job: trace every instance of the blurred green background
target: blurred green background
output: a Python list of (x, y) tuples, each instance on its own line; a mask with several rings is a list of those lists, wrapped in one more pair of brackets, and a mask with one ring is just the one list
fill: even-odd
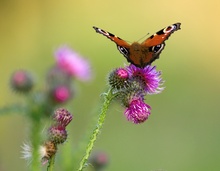
[[(62, 44), (68, 45), (90, 60), (93, 68), (94, 78), (89, 84), (76, 82), (78, 92), (75, 99), (68, 106), (75, 117), (73, 122), (69, 128), (69, 139), (67, 143), (78, 143), (79, 139), (85, 134), (87, 128), (91, 126), (90, 122), (94, 120), (94, 111), (99, 108), (98, 104), (102, 101), (100, 94), (106, 90), (106, 78), (109, 71), (113, 68), (123, 66), (126, 61), (122, 55), (118, 52), (114, 43), (99, 35), (92, 29), (93, 25), (109, 31), (130, 42), (135, 41), (148, 33), (152, 34), (165, 27), (176, 22), (182, 22), (181, 30), (174, 33), (166, 43), (166, 47), (160, 56), (160, 60), (154, 62), (158, 70), (162, 70), (162, 76), (165, 81), (166, 88), (162, 94), (147, 97), (146, 102), (152, 106), (152, 113), (148, 121), (140, 125), (136, 125), (127, 122), (123, 114), (124, 109), (118, 104), (113, 104), (109, 112), (101, 134), (94, 148), (106, 151), (111, 159), (107, 171), (116, 171), (120, 170), (133, 171), (154, 171), (158, 170), (169, 171), (195, 171), (220, 170), (220, 96), (220, 71), (219, 67), (220, 61), (220, 24), (219, 20), (220, 14), (220, 1), (215, 0), (203, 1), (197, 0), (193, 1), (189, 0), (181, 1), (176, 0), (166, 1), (159, 0), (155, 1), (143, 0), (127, 1), (83, 0), (79, 1), (65, 0), (30, 1), (26, 0), (0, 0), (0, 106), (4, 106), (10, 103), (20, 100), (18, 96), (10, 91), (8, 81), (11, 74), (15, 69), (28, 69), (34, 73), (39, 86), (43, 81), (47, 69), (54, 64), (53, 51)], [(5, 115), (0, 117), (0, 171), (24, 170), (28, 167), (21, 157), (21, 146), (24, 141), (28, 141), (27, 130), (29, 125), (27, 119), (18, 115)]]

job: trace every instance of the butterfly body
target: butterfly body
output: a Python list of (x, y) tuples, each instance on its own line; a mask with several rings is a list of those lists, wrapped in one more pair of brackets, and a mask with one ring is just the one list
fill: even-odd
[(96, 32), (101, 34), (105, 36), (111, 40), (116, 43), (118, 49), (124, 56), (127, 60), (129, 62), (137, 66), (138, 67), (143, 68), (147, 65), (151, 64), (152, 62), (158, 58), (162, 50), (164, 49), (165, 45), (164, 41), (167, 40), (170, 35), (175, 31), (179, 30), (181, 25), (180, 23), (176, 23), (174, 24), (169, 26), (157, 32), (151, 36), (141, 43), (135, 42), (131, 44), (127, 43), (127, 42), (111, 33), (108, 32), (96, 27), (92, 27), (96, 30)]
[[(127, 58), (128, 61), (135, 64), (136, 65), (141, 66), (145, 65), (146, 61), (147, 58), (146, 58), (149, 52), (149, 48), (143, 45), (138, 43), (139, 42), (135, 42), (131, 44), (129, 52), (130, 52), (130, 54)], [(131, 56), (132, 58), (132, 59), (130, 58)]]

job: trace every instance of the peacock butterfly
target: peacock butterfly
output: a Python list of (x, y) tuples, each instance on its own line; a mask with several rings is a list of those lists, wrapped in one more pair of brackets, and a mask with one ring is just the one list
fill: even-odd
[(147, 65), (151, 64), (154, 60), (158, 59), (161, 52), (164, 49), (165, 45), (165, 40), (167, 40), (172, 33), (180, 29), (180, 27), (181, 23), (176, 23), (166, 27), (152, 35), (140, 44), (141, 43), (135, 42), (131, 44), (130, 44), (122, 39), (109, 32), (103, 30), (94, 26), (95, 31), (105, 36), (111, 40), (116, 43), (118, 49), (124, 56), (127, 60), (129, 62), (133, 64), (138, 67), (143, 68)]

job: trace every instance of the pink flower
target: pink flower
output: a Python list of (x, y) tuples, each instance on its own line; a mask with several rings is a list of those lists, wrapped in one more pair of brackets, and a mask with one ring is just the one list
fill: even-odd
[(127, 118), (127, 120), (133, 122), (135, 124), (139, 124), (145, 122), (148, 118), (151, 112), (150, 113), (151, 107), (145, 103), (142, 99), (135, 99), (137, 100), (132, 100), (129, 105), (126, 109), (124, 113), (124, 114)]
[(74, 76), (83, 81), (86, 81), (90, 79), (91, 77), (91, 70), (89, 62), (85, 59), (83, 58), (77, 53), (71, 49), (67, 46), (63, 46), (59, 48), (58, 48), (56, 52), (55, 53), (55, 57), (57, 61), (57, 65), (71, 75)]
[(161, 77), (161, 72), (156, 70), (156, 66), (147, 65), (146, 67), (142, 68), (136, 67), (136, 66), (131, 64), (127, 67), (127, 71), (130, 73), (131, 77), (131, 79), (138, 81), (140, 83), (147, 94), (156, 94), (162, 92), (164, 88), (161, 87), (161, 86), (163, 83), (163, 81)]

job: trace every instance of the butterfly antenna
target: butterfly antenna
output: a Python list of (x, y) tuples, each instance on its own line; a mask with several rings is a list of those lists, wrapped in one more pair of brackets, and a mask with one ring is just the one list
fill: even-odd
[(149, 31), (148, 33), (139, 39), (138, 38), (138, 42), (142, 39), (146, 37), (148, 34), (149, 36)]

